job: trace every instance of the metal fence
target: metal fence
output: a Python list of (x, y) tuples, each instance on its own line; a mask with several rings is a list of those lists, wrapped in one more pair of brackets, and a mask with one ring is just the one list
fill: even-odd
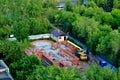
[[(31, 40), (40, 39), (50, 38), (50, 34), (40, 34), (36, 35), (31, 35), (27, 37)], [(8, 38), (9, 41), (13, 41), (18, 40), (14, 37), (12, 37)]]

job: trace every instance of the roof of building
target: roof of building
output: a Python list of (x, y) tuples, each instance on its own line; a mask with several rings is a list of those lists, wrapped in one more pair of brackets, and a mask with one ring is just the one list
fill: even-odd
[(1, 61), (0, 59), (0, 80), (14, 80), (10, 74), (9, 72), (9, 68), (7, 66), (2, 59)]
[(67, 35), (67, 34), (60, 30), (54, 30), (50, 33), (57, 37), (59, 36), (66, 35)]

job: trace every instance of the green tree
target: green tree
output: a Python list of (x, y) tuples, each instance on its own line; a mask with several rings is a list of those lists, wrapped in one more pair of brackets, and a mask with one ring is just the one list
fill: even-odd
[(14, 21), (13, 30), (14, 34), (18, 41), (19, 40), (20, 41), (21, 40), (28, 39), (30, 26), (29, 25), (29, 20), (27, 19), (23, 19), (20, 21)]
[(43, 8), (50, 8), (57, 9), (58, 4), (57, 0), (51, 0), (53, 1), (47, 0), (43, 0), (43, 5), (42, 3)]
[(93, 1), (97, 4), (98, 7), (102, 7), (105, 11), (111, 11), (113, 6), (113, 0), (90, 0)]
[(76, 0), (75, 5), (77, 6), (82, 5), (84, 1), (82, 0)]
[(113, 26), (114, 19), (110, 12), (105, 12), (100, 16), (102, 16), (101, 19), (101, 23), (103, 24), (107, 24)]
[(98, 66), (100, 65), (93, 65), (89, 70), (85, 72), (86, 77), (85, 80), (118, 80), (116, 73), (117, 72), (115, 72), (107, 67), (103, 67), (105, 68)]
[(101, 37), (105, 36), (111, 32), (112, 30), (111, 26), (104, 24), (106, 25), (100, 25), (99, 28), (101, 35)]
[[(94, 7), (88, 7), (90, 8), (86, 8), (83, 14), (83, 16), (90, 17), (90, 18), (95, 17), (95, 19), (100, 20), (96, 18), (98, 18), (102, 15), (100, 14), (104, 14), (102, 13), (104, 12), (102, 8)], [(98, 15), (99, 15), (99, 16), (98, 17)]]
[(64, 28), (63, 31), (67, 32), (71, 32), (72, 30), (72, 22), (74, 22), (76, 20), (77, 16), (75, 13), (63, 11), (59, 11), (61, 12), (59, 13), (56, 12), (56, 13), (53, 18), (54, 18), (56, 23), (58, 24), (62, 24), (63, 28)]
[(120, 10), (118, 9), (113, 9), (112, 13), (111, 13), (114, 19), (112, 25), (113, 30), (114, 29), (118, 29), (119, 25), (120, 27), (120, 21), (119, 23), (120, 17)]
[(120, 67), (119, 67), (117, 72), (118, 80), (120, 79), (120, 75), (119, 77), (120, 73)]
[[(94, 32), (97, 28), (99, 24), (100, 23), (96, 22), (92, 17), (92, 19), (85, 17), (81, 17), (79, 18), (75, 21), (74, 21), (72, 25), (73, 25), (73, 27), (72, 31), (73, 35), (77, 37), (77, 38), (85, 43), (86, 43), (86, 42), (88, 39), (88, 35), (90, 32)], [(77, 35), (76, 36), (76, 34), (77, 34)]]
[(117, 67), (120, 67), (120, 58), (119, 60), (120, 54), (120, 48), (119, 50), (116, 56), (117, 56), (116, 63), (117, 63)]
[(41, 21), (38, 19), (34, 18), (30, 18), (30, 35), (32, 35), (39, 34), (44, 32), (44, 26), (41, 24), (43, 24), (42, 21)]
[(74, 12), (81, 15), (81, 16), (85, 16), (90, 18), (94, 18), (95, 20), (100, 22), (101, 24), (102, 22), (103, 14), (105, 13), (103, 9), (98, 7), (93, 1), (90, 1), (89, 3), (89, 7), (87, 8), (83, 5), (75, 7)]
[[(26, 1), (28, 3), (28, 6), (26, 8), (28, 12), (29, 17), (38, 17), (41, 16), (41, 14), (43, 10), (43, 8), (42, 8), (42, 0), (28, 0), (28, 1)], [(29, 2), (29, 3), (28, 3)]]
[(9, 34), (10, 36), (11, 30), (10, 26), (7, 25), (0, 28), (0, 39), (7, 38), (8, 38)]
[(72, 68), (68, 70), (69, 69), (63, 68), (59, 69), (58, 67), (54, 66), (50, 66), (48, 67), (39, 67), (34, 71), (36, 72), (32, 72), (34, 73), (26, 79), (29, 80), (67, 80), (65, 79), (70, 80), (74, 80), (72, 79), (76, 80), (80, 80), (81, 78), (80, 73), (79, 76), (75, 76), (78, 74), (76, 70), (77, 69)]
[(41, 28), (41, 31), (44, 33), (50, 33), (53, 29), (54, 31), (54, 28), (52, 24), (51, 24), (47, 18), (46, 18), (42, 21), (41, 21), (43, 24), (44, 31), (43, 32)]
[(0, 50), (0, 58), (2, 59), (6, 57), (8, 55), (6, 55), (8, 52), (10, 45), (10, 41), (6, 40), (0, 40), (0, 47), (1, 45)]
[(115, 8), (120, 9), (120, 0), (113, 0), (113, 8)]
[(85, 9), (86, 9), (84, 5), (80, 5), (82, 6), (77, 6), (74, 8), (74, 12), (82, 16), (85, 11)]
[(97, 45), (97, 52), (106, 56), (110, 58), (108, 59), (112, 59), (110, 60), (115, 61), (117, 57), (117, 55), (120, 49), (120, 41), (119, 43), (120, 36), (120, 32), (119, 34), (118, 30), (114, 30), (112, 31), (105, 36), (102, 36), (99, 40), (100, 43)]
[(25, 49), (29, 47), (30, 46), (28, 41), (26, 40), (19, 42), (15, 41), (11, 42), (7, 40), (2, 41), (1, 39), (0, 44), (0, 46), (3, 46), (1, 47), (0, 48), (0, 52), (1, 58), (4, 59), (7, 64), (9, 64), (13, 62), (17, 62), (15, 61), (19, 60), (25, 56), (25, 52), (24, 54)]
[(38, 66), (40, 65), (41, 67), (43, 65), (40, 60), (39, 60), (37, 56), (33, 55), (29, 55), (31, 56), (27, 56), (23, 58), (20, 58), (22, 59), (11, 64), (10, 63), (10, 67), (11, 73), (16, 80), (26, 80), (28, 76), (32, 74), (32, 73), (37, 67)]
[(65, 4), (66, 6), (66, 10), (69, 11), (73, 11), (74, 9), (73, 3), (69, 0), (66, 0)]
[(97, 46), (98, 42), (98, 41), (101, 36), (100, 30), (97, 28), (96, 29), (95, 28), (93, 32), (89, 32), (88, 35), (87, 41), (86, 42), (89, 49), (91, 51), (95, 53), (95, 50)]
[(1, 14), (0, 17), (0, 39), (8, 38), (8, 37), (10, 34), (12, 30), (11, 25), (11, 21), (12, 23), (11, 19), (12, 18), (4, 15), (6, 14)]
[(39, 0), (21, 0), (17, 1), (13, 0), (9, 3), (8, 7), (9, 5), (11, 12), (14, 17), (14, 18), (18, 18), (18, 16), (27, 17), (35, 17), (40, 16), (42, 9), (42, 1), (41, 0), (37, 1)]

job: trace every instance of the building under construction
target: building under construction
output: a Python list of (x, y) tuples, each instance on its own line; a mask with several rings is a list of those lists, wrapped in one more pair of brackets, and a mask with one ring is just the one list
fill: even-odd
[(72, 67), (74, 66), (78, 68), (81, 68), (81, 63), (79, 59), (79, 58), (72, 54), (76, 52), (78, 48), (68, 42), (69, 41), (54, 42), (47, 40), (37, 40), (35, 41), (34, 41), (30, 44), (34, 45), (34, 48), (30, 48), (25, 51), (25, 52), (27, 55), (34, 54), (38, 55), (39, 59), (40, 57), (42, 61), (48, 65), (52, 65), (54, 64), (58, 66), (59, 68), (64, 67)]

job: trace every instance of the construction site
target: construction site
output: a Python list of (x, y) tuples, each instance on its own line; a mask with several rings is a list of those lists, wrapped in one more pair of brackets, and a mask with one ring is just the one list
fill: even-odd
[(53, 42), (49, 40), (37, 40), (30, 43), (35, 46), (32, 48), (27, 49), (25, 52), (28, 56), (29, 55), (34, 54), (38, 56), (42, 61), (48, 65), (53, 65), (53, 64), (58, 66), (58, 68), (65, 67), (75, 67), (79, 69), (86, 69), (87, 67), (87, 70), (90, 66), (90, 64), (89, 64), (85, 61), (81, 61), (80, 58), (75, 55), (75, 54), (78, 50), (78, 49), (82, 51), (82, 49), (73, 43), (67, 40), (66, 41), (54, 42)]

